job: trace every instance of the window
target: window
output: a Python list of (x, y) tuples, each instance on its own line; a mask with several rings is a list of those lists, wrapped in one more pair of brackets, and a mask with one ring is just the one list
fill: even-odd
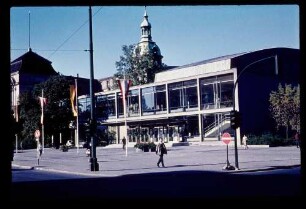
[(133, 90), (129, 91), (127, 99), (127, 103), (128, 111), (127, 111), (129, 115), (130, 116), (134, 115), (138, 115), (139, 113), (139, 90), (137, 89), (135, 90)]
[(169, 84), (169, 96), (170, 110), (175, 111), (187, 111), (198, 106), (197, 89), (197, 84), (196, 79), (195, 79), (187, 81)]
[(159, 86), (144, 88), (142, 90), (142, 111), (144, 115), (149, 114), (155, 114), (167, 110), (166, 103), (166, 90), (165, 85), (161, 85)]
[(201, 88), (200, 86), (201, 96), (201, 105), (203, 109), (211, 109), (220, 108), (231, 107), (233, 103), (232, 100), (232, 92), (234, 84), (233, 79), (233, 74), (226, 74), (228, 75), (215, 76), (201, 79), (200, 82)]

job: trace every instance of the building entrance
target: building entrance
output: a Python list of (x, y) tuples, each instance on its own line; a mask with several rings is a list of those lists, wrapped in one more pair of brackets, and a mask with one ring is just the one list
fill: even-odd
[(221, 140), (220, 137), (222, 134), (223, 133), (230, 128), (230, 120), (228, 114), (229, 113), (215, 113), (211, 114), (205, 114), (203, 117), (203, 130), (204, 138), (208, 139)]

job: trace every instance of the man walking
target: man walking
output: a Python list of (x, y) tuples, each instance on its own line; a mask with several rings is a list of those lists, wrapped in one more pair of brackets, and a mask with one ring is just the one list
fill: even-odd
[(163, 168), (164, 166), (165, 168), (164, 164), (163, 155), (166, 154), (167, 154), (167, 150), (163, 140), (164, 139), (160, 138), (160, 141), (158, 145), (157, 144), (156, 153), (157, 154), (159, 155), (159, 159), (157, 163), (157, 166), (160, 167), (159, 164), (161, 163)]
[(123, 150), (125, 150), (126, 146), (126, 139), (127, 138), (123, 137), (122, 142), (123, 146)]

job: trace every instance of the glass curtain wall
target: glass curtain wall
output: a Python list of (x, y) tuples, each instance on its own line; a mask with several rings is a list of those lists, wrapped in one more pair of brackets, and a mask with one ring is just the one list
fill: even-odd
[(156, 110), (157, 114), (159, 112), (163, 112), (167, 110), (166, 101), (166, 86), (164, 85), (159, 85), (161, 86), (156, 86), (155, 89), (156, 106)]
[(129, 91), (127, 99), (128, 115), (129, 116), (138, 116), (139, 114), (139, 91), (140, 90), (137, 89)]
[(142, 127), (141, 130), (141, 141), (144, 142), (149, 142), (150, 138), (149, 132), (149, 128), (147, 127)]
[(161, 112), (163, 112), (167, 110), (166, 103), (166, 90), (165, 85), (161, 85), (159, 86), (143, 88), (142, 91), (141, 96), (142, 94), (142, 111), (143, 115), (157, 114)]
[(179, 131), (178, 126), (174, 125), (170, 126), (169, 127), (169, 141), (173, 141), (178, 142), (179, 140)]
[(117, 93), (117, 105), (118, 117), (124, 117), (124, 116), (123, 101), (121, 92), (119, 93)]
[(79, 116), (80, 120), (85, 120), (90, 118), (91, 105), (91, 101), (90, 97), (86, 97), (84, 98), (79, 98), (78, 100), (78, 104)]
[(154, 114), (155, 112), (155, 96), (154, 87), (149, 87), (147, 88), (143, 88), (142, 91), (142, 109), (143, 115)]
[(192, 80), (174, 83), (169, 84), (169, 97), (170, 109), (172, 112), (183, 111), (193, 110), (198, 107), (197, 89), (197, 85), (196, 78)]
[(96, 113), (98, 118), (105, 118), (105, 119), (114, 117), (116, 116), (115, 105), (115, 94), (111, 94), (107, 95), (99, 95), (97, 96), (96, 109)]
[(233, 89), (234, 85), (233, 76), (232, 74), (228, 75), (219, 76), (218, 79), (220, 82), (220, 108), (228, 107), (232, 107), (233, 105)]
[(234, 84), (233, 79), (233, 74), (229, 74), (227, 75), (215, 76), (201, 79), (200, 82), (201, 88), (201, 103), (202, 109), (214, 109), (227, 107), (231, 107), (233, 103), (232, 102), (232, 93)]

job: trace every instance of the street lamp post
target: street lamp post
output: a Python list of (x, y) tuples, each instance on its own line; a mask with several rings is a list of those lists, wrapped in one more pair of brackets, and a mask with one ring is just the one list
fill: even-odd
[(90, 63), (90, 88), (91, 108), (91, 112), (90, 127), (91, 147), (90, 167), (91, 171), (99, 171), (99, 165), (97, 161), (96, 154), (96, 146), (94, 134), (96, 130), (96, 125), (95, 114), (94, 107), (95, 109), (95, 104), (93, 88), (94, 73), (93, 68), (93, 51), (92, 32), (92, 10), (90, 5), (89, 8), (89, 33), (90, 41), (89, 39)]
[[(252, 65), (267, 59), (274, 58), (275, 60), (275, 73), (277, 76), (278, 72), (278, 64), (277, 55), (273, 55), (275, 56), (270, 56), (253, 62), (244, 67), (241, 71), (237, 77), (237, 78), (234, 84), (233, 91), (233, 110), (235, 113), (235, 90), (238, 83), (238, 81), (241, 76), (246, 70), (247, 69)], [(235, 130), (234, 138), (235, 156), (235, 169), (238, 170), (239, 170), (238, 156), (237, 141), (236, 131)]]

